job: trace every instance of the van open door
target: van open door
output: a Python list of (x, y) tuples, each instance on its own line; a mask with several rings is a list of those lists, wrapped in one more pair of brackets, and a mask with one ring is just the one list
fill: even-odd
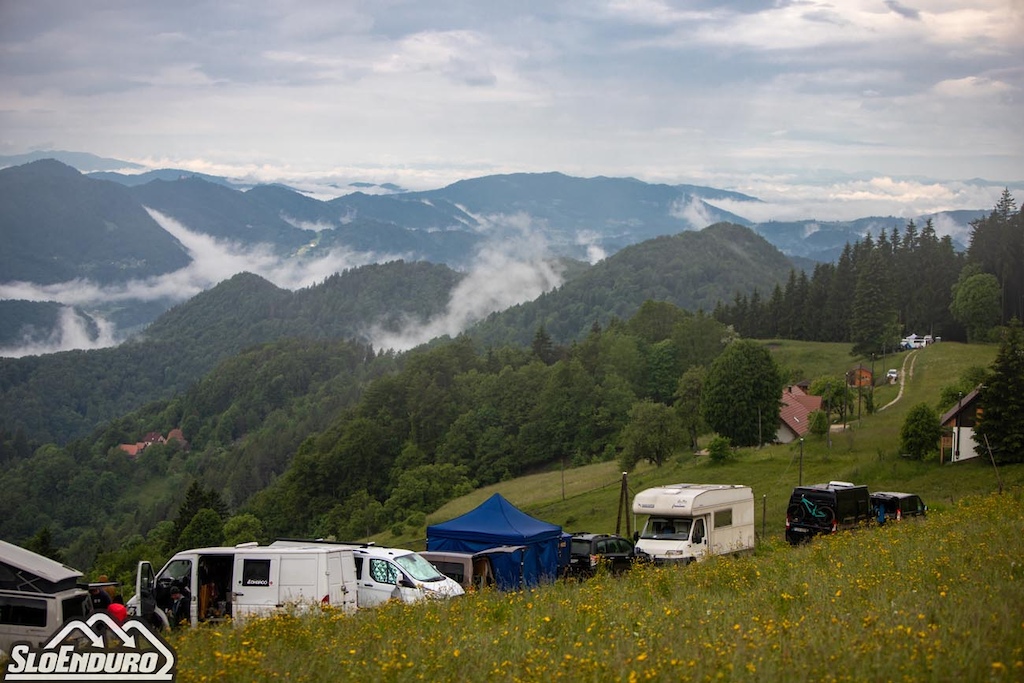
[(139, 561), (137, 568), (137, 573), (135, 587), (135, 598), (137, 606), (135, 617), (143, 620), (148, 624), (158, 627), (167, 627), (166, 619), (162, 612), (157, 609), (155, 593), (156, 582), (155, 573), (150, 562), (146, 561)]

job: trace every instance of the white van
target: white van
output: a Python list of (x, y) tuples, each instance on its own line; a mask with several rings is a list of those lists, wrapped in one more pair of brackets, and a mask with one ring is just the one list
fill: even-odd
[(66, 621), (85, 618), (93, 611), (89, 592), (79, 584), (83, 577), (81, 572), (41, 555), (7, 542), (0, 540), (0, 655), (8, 655), (14, 642), (25, 642), (35, 646), (43, 645)]
[(647, 520), (636, 539), (636, 549), (650, 555), (656, 563), (679, 562), (688, 563), (702, 559), (709, 555), (752, 552), (755, 544), (753, 495), (750, 487), (739, 485), (707, 485), (682, 483), (643, 490), (634, 497), (633, 512), (637, 515), (647, 515)]
[[(418, 553), (442, 573), (456, 582), (466, 590), (481, 590), (494, 587), (498, 581), (492, 560), (495, 556), (508, 555), (521, 558), (527, 546), (500, 546), (495, 548), (474, 552), (438, 551), (426, 551)], [(525, 585), (521, 569), (520, 559), (520, 569), (517, 585)]]
[(280, 539), (273, 542), (270, 547), (338, 547), (348, 549), (354, 554), (358, 584), (358, 607), (371, 607), (395, 599), (409, 604), (428, 598), (444, 599), (464, 595), (464, 589), (459, 583), (444, 575), (418, 553), (406, 549), (382, 547), (371, 544), (338, 543), (320, 540)]
[(155, 576), (151, 564), (145, 561), (139, 563), (135, 595), (127, 603), (129, 615), (147, 617), (154, 625), (169, 626), (167, 611), (171, 606), (171, 586), (179, 587), (189, 603), (189, 623), (193, 626), (206, 621), (216, 621), (228, 617), (239, 620), (284, 609), (301, 609), (316, 605), (336, 607), (351, 612), (357, 608), (357, 588), (354, 555), (350, 550), (336, 547), (271, 547), (248, 543), (232, 547), (213, 547), (187, 550), (176, 553)]

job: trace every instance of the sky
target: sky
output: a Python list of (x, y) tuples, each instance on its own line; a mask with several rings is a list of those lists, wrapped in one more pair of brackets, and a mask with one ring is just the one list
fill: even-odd
[(160, 168), (173, 167), (255, 181), (283, 181), (311, 191), (325, 182), (389, 182), (417, 191), (494, 173), (559, 171), (573, 176), (631, 176), (648, 182), (697, 184), (740, 191), (767, 200), (753, 220), (809, 218), (846, 219), (869, 215), (916, 215), (939, 210), (992, 208), (1003, 185), (1020, 186), (1024, 170), (1024, 0), (765, 0), (629, 1), (329, 0), (135, 2), (126, 0), (0, 0), (0, 155), (51, 149), (86, 152)]

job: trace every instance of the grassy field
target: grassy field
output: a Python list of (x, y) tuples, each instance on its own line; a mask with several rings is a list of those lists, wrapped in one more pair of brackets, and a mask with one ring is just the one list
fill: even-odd
[(756, 556), (713, 559), (686, 567), (639, 567), (621, 578), (602, 574), (584, 583), (564, 582), (518, 593), (481, 592), (451, 601), (409, 605), (393, 604), (351, 615), (328, 612), (302, 616), (283, 615), (233, 627), (203, 628), (170, 636), (178, 655), (178, 681), (508, 681), (1024, 681), (1024, 499), (1019, 488), (1001, 495), (966, 497), (927, 518), (853, 530), (794, 549), (776, 540), (763, 542)]

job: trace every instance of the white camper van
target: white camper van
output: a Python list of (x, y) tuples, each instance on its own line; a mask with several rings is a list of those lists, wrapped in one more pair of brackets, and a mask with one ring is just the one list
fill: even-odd
[(129, 615), (146, 617), (156, 624), (169, 626), (167, 612), (171, 607), (171, 588), (178, 587), (188, 603), (188, 622), (194, 626), (202, 622), (230, 617), (236, 620), (289, 608), (302, 608), (314, 605), (327, 605), (353, 612), (357, 606), (356, 563), (352, 551), (336, 547), (270, 547), (249, 543), (231, 547), (214, 547), (186, 550), (175, 554), (155, 576), (150, 562), (139, 562), (135, 597), (128, 601)]
[(371, 544), (339, 543), (330, 541), (295, 539), (280, 539), (273, 542), (270, 547), (336, 547), (348, 549), (354, 554), (358, 587), (358, 607), (371, 607), (388, 601), (393, 598), (406, 603), (413, 603), (428, 598), (448, 598), (464, 595), (464, 589), (459, 583), (438, 571), (436, 567), (417, 553), (406, 549), (382, 547)]
[(78, 583), (83, 579), (82, 573), (65, 565), (16, 545), (0, 540), (0, 656), (10, 654), (13, 643), (24, 642), (39, 646), (47, 641), (63, 623), (73, 619), (84, 619), (92, 612), (91, 601), (88, 591)]
[(637, 494), (633, 502), (634, 515), (647, 515), (646, 523), (637, 535), (636, 548), (650, 555), (656, 563), (678, 562), (689, 563), (711, 555), (752, 552), (754, 547), (754, 507), (752, 490), (748, 486), (734, 485), (708, 485), (682, 483), (647, 489)]

